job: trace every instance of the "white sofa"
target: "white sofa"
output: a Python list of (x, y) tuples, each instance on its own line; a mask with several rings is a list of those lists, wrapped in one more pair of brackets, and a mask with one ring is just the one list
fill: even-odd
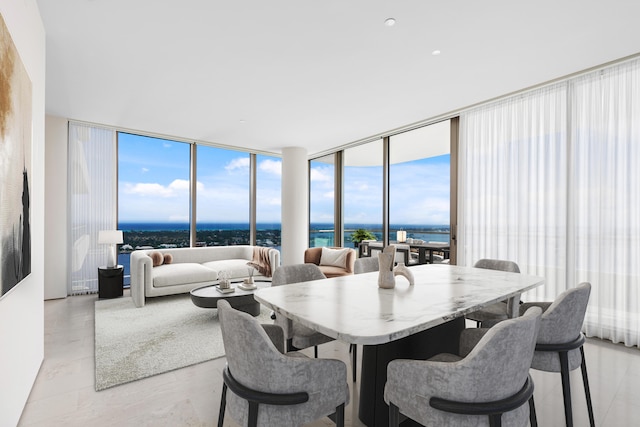
[[(188, 248), (136, 250), (131, 253), (130, 269), (131, 277), (131, 296), (137, 308), (145, 305), (145, 298), (159, 296), (186, 293), (198, 287), (218, 283), (218, 273), (223, 270), (230, 273), (232, 279), (244, 278), (249, 277), (249, 268), (253, 269), (255, 279), (271, 279), (262, 275), (255, 269), (246, 264), (253, 260), (254, 246), (244, 246), (221, 246)], [(171, 263), (153, 267), (153, 262), (150, 256), (151, 252), (159, 252), (163, 254), (170, 254), (173, 258)], [(280, 264), (280, 252), (276, 249), (271, 248), (267, 251), (272, 273)]]

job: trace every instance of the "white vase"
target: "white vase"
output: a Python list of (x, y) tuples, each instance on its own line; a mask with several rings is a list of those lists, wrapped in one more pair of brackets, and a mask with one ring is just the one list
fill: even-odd
[(409, 285), (414, 285), (414, 276), (411, 270), (403, 263), (398, 263), (393, 272), (395, 277), (399, 275), (404, 277), (409, 281)]

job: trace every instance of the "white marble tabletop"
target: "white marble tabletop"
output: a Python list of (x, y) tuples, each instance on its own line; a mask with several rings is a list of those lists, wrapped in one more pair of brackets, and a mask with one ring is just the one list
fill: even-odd
[(350, 343), (372, 345), (390, 342), (430, 328), (493, 303), (541, 285), (545, 282), (541, 277), (491, 270), (436, 264), (410, 267), (415, 279), (415, 286), (410, 286), (404, 277), (397, 276), (395, 289), (382, 289), (377, 286), (378, 272), (369, 273), (260, 289), (253, 294), (257, 301), (283, 315), (335, 339)]

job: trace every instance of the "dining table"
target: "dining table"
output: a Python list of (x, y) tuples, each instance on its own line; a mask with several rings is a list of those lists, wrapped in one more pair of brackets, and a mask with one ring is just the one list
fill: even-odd
[[(384, 390), (387, 364), (393, 359), (427, 359), (438, 353), (457, 353), (459, 336), (465, 327), (464, 316), (483, 307), (519, 294), (543, 284), (545, 280), (539, 276), (444, 264), (425, 264), (409, 267), (414, 279), (414, 286), (403, 276), (396, 276), (395, 288), (387, 289), (378, 287), (378, 272), (344, 276), (260, 289), (254, 293), (254, 299), (277, 313), (323, 334), (346, 343), (363, 345), (363, 350), (360, 387), (359, 418), (368, 427), (386, 426), (388, 422), (388, 407), (384, 401)], [(412, 425), (408, 419), (406, 425)]]

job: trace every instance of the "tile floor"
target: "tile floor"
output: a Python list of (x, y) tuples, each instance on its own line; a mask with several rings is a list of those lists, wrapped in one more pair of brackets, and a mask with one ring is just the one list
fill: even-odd
[[(19, 423), (21, 427), (88, 426), (216, 426), (221, 385), (221, 372), (226, 360), (222, 358), (98, 392), (94, 392), (94, 302), (98, 296), (90, 295), (45, 302), (45, 359)], [(585, 350), (597, 426), (614, 427), (637, 425), (640, 415), (640, 349), (589, 338)], [(560, 379), (559, 375), (532, 371), (539, 425), (547, 427), (564, 426), (564, 420)], [(589, 425), (580, 370), (571, 373), (575, 426)], [(320, 346), (320, 356), (340, 358), (350, 367), (348, 345), (337, 342)], [(363, 426), (357, 418), (358, 385), (352, 388), (351, 403), (346, 409), (346, 426)], [(314, 427), (334, 425), (328, 418), (309, 424)], [(237, 426), (228, 416), (224, 426)]]

